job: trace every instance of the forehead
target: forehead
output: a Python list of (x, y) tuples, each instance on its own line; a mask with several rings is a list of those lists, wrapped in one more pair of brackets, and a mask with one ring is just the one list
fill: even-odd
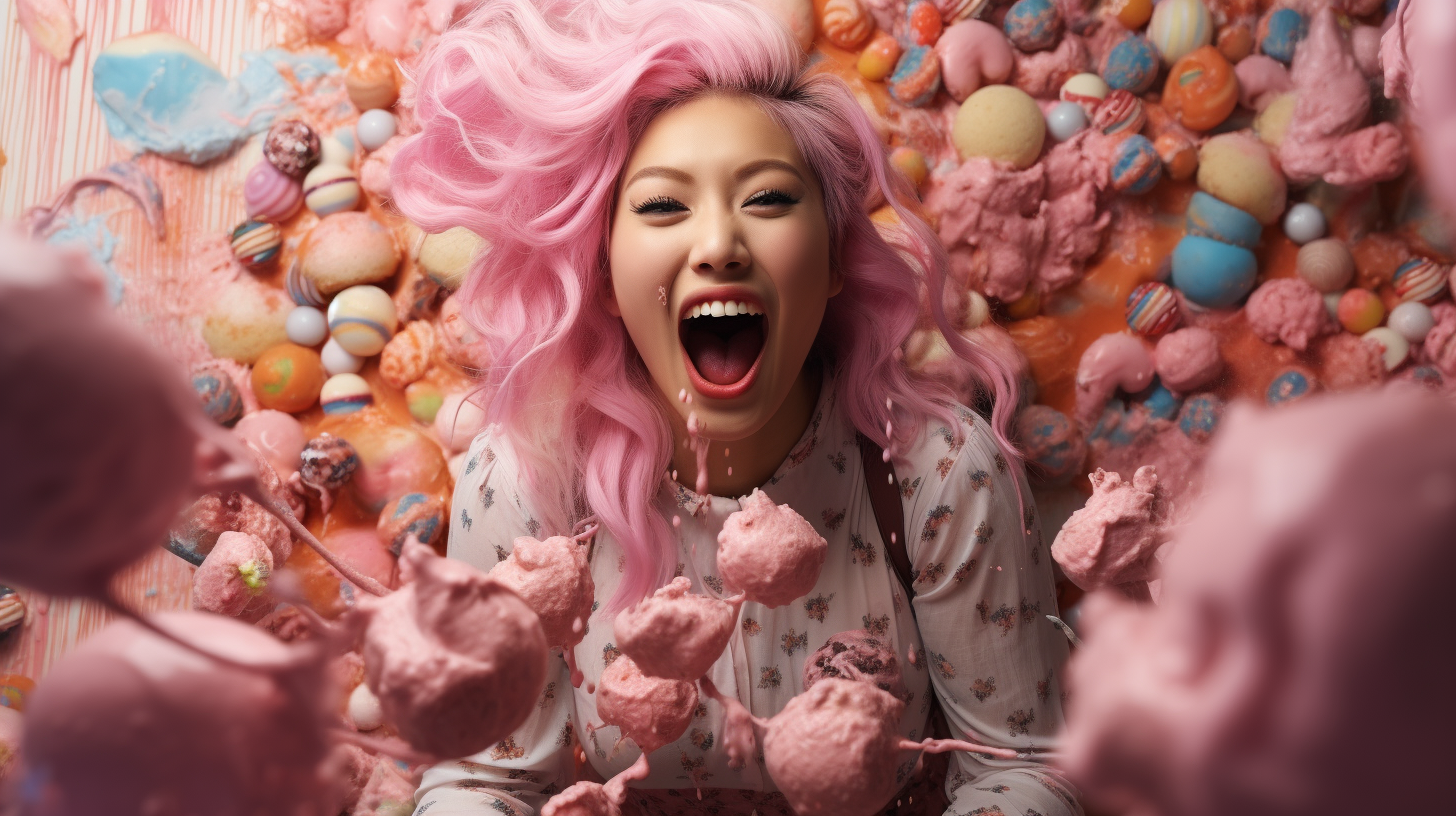
[(806, 179), (812, 176), (790, 133), (772, 120), (755, 101), (741, 96), (704, 96), (667, 110), (652, 120), (634, 148), (621, 178), (628, 179), (639, 169), (650, 166), (663, 166), (684, 170), (693, 175), (721, 170), (730, 171), (747, 162), (770, 158), (783, 160), (799, 169)]

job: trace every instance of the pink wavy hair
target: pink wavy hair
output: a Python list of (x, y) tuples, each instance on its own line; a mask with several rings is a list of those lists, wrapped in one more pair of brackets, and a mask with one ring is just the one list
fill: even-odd
[[(483, 384), (488, 420), (499, 425), (519, 457), (528, 494), (547, 531), (567, 531), (574, 520), (593, 512), (626, 552), (625, 575), (610, 608), (623, 608), (669, 580), (677, 559), (674, 532), (653, 503), (668, 467), (673, 439), (660, 397), (621, 322), (601, 306), (609, 278), (606, 250), (619, 175), (639, 137), (658, 113), (707, 93), (739, 94), (757, 101), (792, 137), (823, 186), (833, 257), (845, 286), (829, 303), (815, 347), (835, 372), (836, 397), (857, 430), (892, 450), (911, 443), (932, 415), (955, 428), (949, 389), (908, 372), (898, 351), (917, 324), (924, 285), (937, 294), (944, 288), (946, 257), (931, 229), (901, 203), (914, 193), (891, 167), (873, 125), (840, 79), (810, 70), (791, 33), (769, 15), (744, 0), (589, 0), (491, 0), (438, 39), (418, 65), (412, 91), (421, 131), (399, 150), (392, 167), (395, 202), (403, 213), (429, 233), (464, 225), (490, 243), (460, 291), (466, 319), (483, 337), (492, 356)], [(1000, 359), (968, 343), (950, 328), (939, 296), (925, 296), (936, 325), (977, 374), (984, 396), (993, 399), (992, 425), (999, 445), (1019, 464), (1006, 432), (1017, 402), (1015, 375)], [(869, 220), (867, 205), (888, 200), (903, 226), (888, 241)], [(893, 419), (895, 440), (887, 439), (886, 424)]]

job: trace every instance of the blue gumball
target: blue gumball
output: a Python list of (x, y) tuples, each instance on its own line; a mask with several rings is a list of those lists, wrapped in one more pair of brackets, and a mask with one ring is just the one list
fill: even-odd
[(1235, 305), (1252, 291), (1257, 275), (1257, 260), (1250, 250), (1197, 235), (1187, 235), (1180, 241), (1173, 254), (1172, 263), (1172, 284), (1192, 302), (1206, 308), (1227, 308)]
[(1178, 416), (1178, 425), (1181, 432), (1195, 441), (1204, 442), (1211, 438), (1221, 420), (1225, 405), (1224, 400), (1216, 395), (1206, 393), (1192, 396), (1186, 400)]
[(1133, 35), (1125, 38), (1111, 49), (1104, 60), (1101, 75), (1110, 88), (1124, 90), (1137, 94), (1143, 93), (1150, 89), (1156, 81), (1160, 65), (1160, 57), (1154, 46), (1144, 37)]
[(1257, 247), (1262, 235), (1263, 226), (1254, 216), (1201, 191), (1194, 193), (1186, 213), (1187, 233), (1252, 250)]
[(1312, 393), (1315, 387), (1315, 382), (1309, 374), (1299, 369), (1286, 369), (1275, 376), (1266, 390), (1266, 402), (1272, 406), (1296, 401)]
[(1287, 65), (1291, 63), (1298, 43), (1304, 39), (1308, 32), (1308, 22), (1302, 14), (1291, 8), (1283, 8), (1272, 13), (1268, 19), (1265, 34), (1260, 44), (1262, 52), (1266, 55)]

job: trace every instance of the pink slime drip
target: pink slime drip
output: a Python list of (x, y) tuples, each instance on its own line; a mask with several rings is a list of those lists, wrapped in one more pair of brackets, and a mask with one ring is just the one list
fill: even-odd
[(74, 178), (65, 184), (52, 200), (51, 205), (31, 207), (26, 213), (25, 219), (32, 235), (45, 236), (56, 218), (69, 211), (74, 198), (80, 190), (90, 187), (115, 187), (135, 200), (159, 241), (165, 240), (164, 203), (162, 193), (152, 178), (134, 162), (119, 162)]
[(1142, 341), (1126, 333), (1115, 333), (1101, 336), (1088, 347), (1081, 357), (1076, 376), (1076, 412), (1078, 421), (1084, 425), (1091, 425), (1100, 415), (1104, 405), (1119, 389), (1130, 394), (1143, 390), (1150, 384), (1155, 370), (1153, 358)]
[(700, 496), (708, 496), (708, 472), (707, 461), (711, 440), (699, 435), (702, 429), (700, 421), (695, 411), (690, 411), (687, 423), (687, 429), (690, 440), (690, 444), (695, 453), (697, 470), (695, 486), (696, 493)]

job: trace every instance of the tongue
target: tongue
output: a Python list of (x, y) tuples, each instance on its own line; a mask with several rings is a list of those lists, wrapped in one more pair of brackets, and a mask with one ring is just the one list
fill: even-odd
[(687, 332), (684, 345), (698, 373), (709, 382), (719, 385), (729, 385), (740, 381), (746, 376), (759, 354), (763, 343), (761, 327), (754, 326), (737, 332), (726, 341), (705, 330), (692, 330)]

